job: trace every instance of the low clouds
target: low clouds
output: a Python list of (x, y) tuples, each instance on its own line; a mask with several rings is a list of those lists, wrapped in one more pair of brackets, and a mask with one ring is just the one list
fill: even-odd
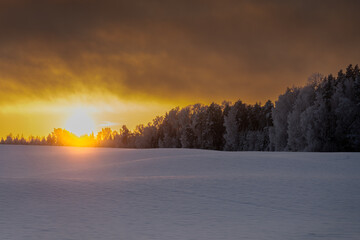
[(358, 1), (221, 1), (84, 1), (80, 0), (74, 1), (20, 1), (1, 1), (0, 10), (0, 104), (10, 100), (62, 98), (79, 93), (107, 92), (123, 99), (139, 96), (145, 98), (188, 102), (233, 99), (241, 99), (251, 102), (274, 98), (288, 86), (304, 83), (312, 72), (333, 73), (351, 63), (360, 63), (360, 34), (357, 30), (360, 17), (357, 12), (360, 6)]

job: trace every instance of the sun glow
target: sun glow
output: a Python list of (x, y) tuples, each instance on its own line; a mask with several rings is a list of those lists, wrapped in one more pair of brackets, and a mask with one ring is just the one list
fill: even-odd
[(67, 120), (65, 125), (65, 129), (69, 131), (78, 136), (83, 136), (81, 135), (89, 134), (88, 135), (95, 131), (95, 123), (94, 121), (87, 111), (83, 108), (79, 108), (81, 107), (75, 109), (71, 116)]

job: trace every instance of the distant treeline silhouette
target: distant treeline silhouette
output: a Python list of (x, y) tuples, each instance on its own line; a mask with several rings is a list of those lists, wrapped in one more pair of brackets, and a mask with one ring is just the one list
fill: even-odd
[(58, 128), (46, 137), (31, 137), (26, 139), (20, 136), (7, 135), (6, 139), (1, 139), (1, 144), (18, 144), (72, 146), (90, 146), (128, 148), (193, 148), (238, 151), (360, 151), (360, 73), (358, 65), (354, 67), (350, 64), (344, 73), (341, 69), (336, 77), (331, 75), (324, 77), (320, 74), (312, 74), (306, 86), (288, 88), (284, 94), (280, 95), (275, 105), (270, 101), (263, 104), (248, 105), (239, 100), (233, 104), (229, 102), (224, 102), (220, 105), (213, 103), (209, 105), (196, 104), (182, 108), (177, 107), (169, 111), (163, 116), (157, 116), (151, 123), (138, 125), (132, 132), (125, 125), (118, 131), (114, 131), (109, 128), (105, 128), (96, 135), (78, 137), (66, 130)]

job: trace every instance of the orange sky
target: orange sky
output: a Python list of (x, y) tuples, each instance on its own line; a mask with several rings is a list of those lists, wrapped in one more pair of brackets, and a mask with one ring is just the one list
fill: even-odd
[(157, 115), (162, 115), (173, 107), (200, 102), (206, 103), (240, 99), (249, 103), (260, 101), (273, 100), (289, 86), (304, 84), (312, 73), (317, 72), (325, 74), (334, 73), (350, 64), (360, 64), (360, 34), (358, 30), (360, 2), (355, 0), (339, 1), (288, 1), (282, 0), (230, 1), (204, 0), (180, 1), (130, 1), (34, 0), (2, 0), (0, 6), (0, 138), (10, 132), (28, 135), (45, 135), (56, 127), (63, 127), (75, 106), (86, 108), (94, 119), (98, 128), (108, 125), (115, 129), (126, 123), (132, 129), (136, 124), (149, 122)]

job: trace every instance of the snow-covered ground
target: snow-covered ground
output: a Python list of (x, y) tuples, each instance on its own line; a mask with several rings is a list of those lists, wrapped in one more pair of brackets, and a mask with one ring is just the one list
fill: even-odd
[(294, 153), (262, 152), (223, 152), (199, 150), (173, 149), (160, 149), (138, 150), (93, 148), (18, 146), (0, 145), (0, 240), (82, 239), (91, 240), (140, 240), (144, 239), (171, 240), (179, 239), (210, 240), (274, 239), (278, 240), (305, 239), (360, 239), (360, 153)]

